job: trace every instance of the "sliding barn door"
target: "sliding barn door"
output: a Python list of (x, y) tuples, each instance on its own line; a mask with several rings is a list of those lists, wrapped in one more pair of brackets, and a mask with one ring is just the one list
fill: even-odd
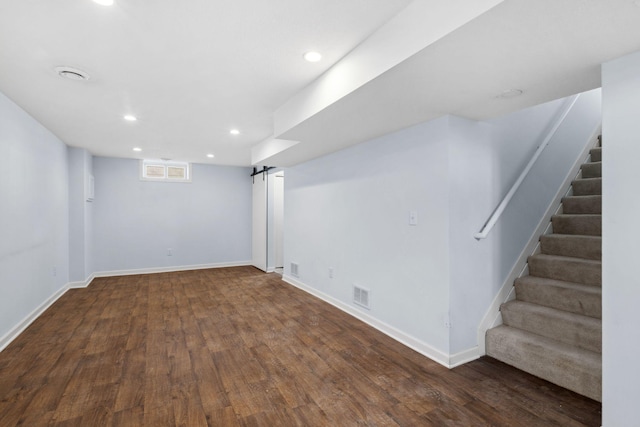
[(284, 231), (283, 233), (284, 225), (284, 174), (281, 172), (275, 176), (273, 200), (274, 202), (273, 210), (274, 214), (274, 237), (273, 237), (275, 252), (275, 268), (282, 268), (284, 265)]
[(267, 270), (267, 181), (268, 177), (266, 172), (258, 174), (253, 177), (253, 200), (252, 207), (253, 211), (252, 216), (252, 264), (256, 267), (266, 272)]

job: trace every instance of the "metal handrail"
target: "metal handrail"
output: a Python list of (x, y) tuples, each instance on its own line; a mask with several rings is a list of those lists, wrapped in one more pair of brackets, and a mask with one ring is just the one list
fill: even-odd
[(523, 171), (500, 203), (493, 212), (480, 231), (474, 235), (475, 240), (480, 240), (486, 238), (495, 225), (507, 206), (541, 154), (555, 134), (576, 102), (580, 94), (574, 96), (570, 102), (538, 148)]

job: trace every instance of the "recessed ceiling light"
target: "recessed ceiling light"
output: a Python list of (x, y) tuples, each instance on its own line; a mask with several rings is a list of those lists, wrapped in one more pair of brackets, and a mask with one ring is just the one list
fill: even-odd
[(106, 6), (110, 6), (114, 4), (114, 0), (92, 0), (96, 3), (100, 5)]
[(212, 154), (207, 154), (207, 157), (209, 158), (213, 158), (216, 157)]
[(230, 134), (235, 135), (239, 135), (240, 133), (241, 132), (237, 129), (231, 129), (230, 132)]
[(504, 91), (496, 97), (499, 98), (505, 99), (512, 98), (519, 96), (523, 94), (523, 90), (517, 89), (511, 89)]
[(76, 68), (65, 66), (59, 66), (54, 68), (59, 76), (69, 79), (79, 81), (85, 81), (90, 79), (89, 74), (84, 71), (80, 70)]
[(133, 151), (137, 152), (141, 152), (142, 150), (141, 148), (137, 147), (136, 147), (132, 149), (134, 150)]
[(314, 51), (309, 51), (304, 54), (304, 59), (309, 62), (317, 62), (321, 60), (323, 56), (319, 53)]
[(132, 115), (125, 115), (123, 118), (128, 121), (137, 121), (137, 117), (136, 117)]

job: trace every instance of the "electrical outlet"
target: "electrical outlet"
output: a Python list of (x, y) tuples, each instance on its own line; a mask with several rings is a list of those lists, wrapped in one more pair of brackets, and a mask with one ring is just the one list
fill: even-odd
[(168, 248), (167, 251), (167, 256), (172, 256), (172, 248)]
[(334, 270), (333, 267), (330, 267), (328, 271), (329, 277), (329, 278), (333, 278), (334, 274)]
[(52, 276), (56, 277), (57, 275), (57, 267), (55, 266), (53, 267), (52, 268)]

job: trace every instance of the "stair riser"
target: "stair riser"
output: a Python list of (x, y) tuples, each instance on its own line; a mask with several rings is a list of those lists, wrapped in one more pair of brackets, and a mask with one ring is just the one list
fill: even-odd
[(582, 236), (559, 236), (553, 235), (542, 236), (540, 240), (542, 254), (582, 258), (584, 259), (602, 260), (601, 243), (601, 239), (596, 236), (589, 238)]
[(543, 259), (533, 256), (528, 259), (529, 272), (532, 276), (543, 277), (559, 280), (596, 286), (601, 286), (602, 280), (601, 265), (595, 265), (584, 262), (578, 259), (558, 260), (551, 260)]
[(601, 214), (602, 210), (602, 201), (601, 196), (583, 196), (581, 197), (567, 197), (562, 200), (563, 210), (563, 214)]
[(573, 289), (550, 285), (526, 284), (516, 281), (515, 287), (517, 300), (538, 304), (543, 306), (600, 319), (602, 314), (601, 301), (601, 293), (592, 292), (584, 289)]
[(601, 148), (596, 148), (591, 150), (590, 151), (591, 157), (591, 161), (594, 162), (598, 162), (602, 161), (602, 153)]
[(557, 216), (552, 217), (553, 233), (558, 234), (582, 235), (601, 236), (602, 232), (602, 220), (600, 215), (557, 215)]
[(601, 323), (599, 319), (573, 314), (568, 314), (552, 310), (546, 310), (550, 313), (524, 309), (529, 306), (525, 304), (512, 304), (508, 303), (502, 305), (501, 312), (503, 321), (505, 325), (531, 332), (552, 339), (590, 351), (601, 353)]
[(601, 384), (602, 366), (601, 357), (595, 353), (583, 352), (574, 352), (568, 353), (549, 347), (543, 342), (516, 334), (509, 334), (507, 328), (495, 328), (487, 332), (486, 343), (486, 350), (488, 355), (524, 371), (554, 383), (595, 400), (601, 401)]
[(601, 162), (594, 162), (592, 163), (586, 163), (581, 166), (582, 174), (582, 178), (597, 178), (602, 176), (601, 167)]
[(589, 180), (576, 180), (572, 182), (573, 194), (577, 196), (586, 195), (602, 195), (601, 184), (601, 179), (591, 179)]

